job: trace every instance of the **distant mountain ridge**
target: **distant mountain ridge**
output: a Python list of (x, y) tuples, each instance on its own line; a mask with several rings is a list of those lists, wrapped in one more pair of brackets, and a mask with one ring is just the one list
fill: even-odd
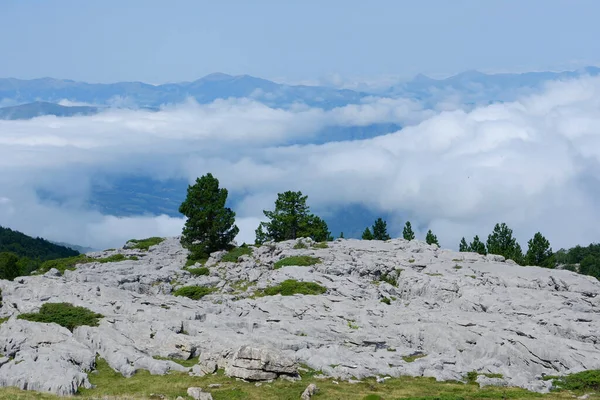
[(82, 106), (65, 106), (54, 103), (37, 101), (37, 102), (30, 103), (14, 106), (0, 108), (0, 119), (5, 120), (24, 120), (34, 118), (40, 116), (51, 115), (59, 117), (85, 116), (95, 114), (102, 109), (98, 107)]
[(357, 103), (370, 96), (405, 97), (427, 101), (445, 93), (457, 93), (462, 95), (466, 101), (512, 101), (517, 94), (541, 88), (545, 81), (576, 78), (585, 75), (600, 76), (600, 67), (590, 66), (578, 70), (557, 72), (547, 71), (537, 72), (488, 74), (476, 71), (468, 71), (443, 79), (434, 79), (420, 74), (411, 80), (394, 85), (385, 90), (376, 92), (360, 91), (323, 86), (289, 85), (247, 75), (234, 76), (222, 73), (214, 73), (194, 81), (154, 85), (141, 82), (119, 82), (106, 84), (81, 82), (65, 79), (44, 78), (28, 80), (12, 78), (0, 78), (0, 100), (7, 100), (15, 104), (42, 102), (55, 103), (65, 100), (103, 106), (117, 106), (125, 104), (137, 107), (158, 107), (162, 105), (180, 103), (191, 97), (202, 104), (210, 103), (218, 99), (239, 98), (253, 98), (270, 106), (285, 107), (297, 103), (327, 109)]

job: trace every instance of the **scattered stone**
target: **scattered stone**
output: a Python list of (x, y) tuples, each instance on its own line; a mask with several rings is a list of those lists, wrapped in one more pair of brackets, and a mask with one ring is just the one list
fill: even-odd
[(218, 388), (222, 386), (221, 384), (210, 384), (209, 383), (208, 388)]
[(301, 396), (301, 400), (310, 400), (312, 396), (316, 394), (319, 390), (318, 387), (314, 384), (312, 383), (308, 385), (304, 391)]
[(191, 387), (187, 389), (187, 395), (191, 397), (195, 400), (213, 400), (211, 393), (203, 392), (202, 388), (198, 387)]

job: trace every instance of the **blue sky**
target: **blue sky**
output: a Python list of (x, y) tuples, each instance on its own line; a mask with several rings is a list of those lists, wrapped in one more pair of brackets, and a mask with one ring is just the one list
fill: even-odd
[(600, 60), (600, 25), (596, 22), (600, 11), (600, 2), (596, 0), (428, 0), (411, 1), (389, 0), (357, 1), (353, 0), (253, 1), (200, 1), (110, 0), (96, 1), (64, 0), (45, 1), (23, 0), (2, 0), (0, 4), (0, 77), (34, 78), (48, 76), (96, 82), (136, 80), (154, 83), (189, 80), (217, 71), (233, 74), (246, 74), (295, 82), (329, 79), (333, 76), (371, 78), (387, 75), (410, 77), (420, 72), (432, 75), (445, 75), (471, 69), (487, 71), (510, 71), (575, 68), (585, 65), (597, 65)]

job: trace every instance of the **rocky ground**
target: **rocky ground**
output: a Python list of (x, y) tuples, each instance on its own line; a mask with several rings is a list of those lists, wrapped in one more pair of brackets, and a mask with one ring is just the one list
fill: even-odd
[[(170, 238), (146, 251), (128, 248), (89, 254), (100, 258), (119, 253), (140, 258), (136, 261), (84, 264), (62, 275), (54, 269), (42, 276), (21, 277), (13, 282), (1, 281), (2, 299), (0, 317), (11, 317), (0, 325), (0, 385), (67, 395), (75, 392), (79, 386), (90, 387), (87, 373), (93, 369), (97, 355), (105, 359), (113, 369), (129, 377), (141, 368), (160, 375), (174, 369), (202, 375), (223, 367), (228, 375), (250, 380), (283, 378), (295, 379), (299, 363), (340, 379), (359, 379), (369, 376), (430, 376), (442, 380), (462, 380), (469, 371), (498, 375), (494, 377), (478, 376), (481, 384), (518, 386), (541, 392), (547, 391), (551, 383), (540, 378), (545, 374), (558, 375), (600, 368), (600, 281), (568, 271), (519, 266), (500, 257), (448, 251), (417, 241), (394, 240), (384, 241), (337, 240), (317, 249), (310, 240), (300, 239), (308, 248), (298, 248), (297, 240), (260, 246), (235, 262), (218, 262), (223, 253), (214, 254), (206, 264), (211, 273), (207, 276), (194, 276), (184, 269), (187, 253), (175, 238)], [(72, 332), (56, 324), (45, 324), (16, 319), (17, 314), (37, 311), (44, 302), (69, 302), (105, 315), (97, 327), (81, 326)], [(322, 295), (254, 296), (260, 290), (288, 279), (316, 282), (328, 289)], [(171, 295), (173, 289), (190, 285), (211, 286), (218, 290), (198, 301)], [(273, 269), (274, 262), (292, 255), (310, 255), (322, 261), (310, 267), (294, 266)], [(190, 369), (174, 362), (157, 358), (197, 359), (199, 363)]]

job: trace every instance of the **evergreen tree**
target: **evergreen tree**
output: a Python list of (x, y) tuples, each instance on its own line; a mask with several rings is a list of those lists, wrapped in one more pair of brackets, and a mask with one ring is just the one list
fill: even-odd
[(227, 188), (219, 188), (219, 181), (209, 173), (196, 179), (195, 185), (188, 185), (186, 198), (178, 210), (188, 218), (183, 229), (181, 240), (182, 245), (190, 250), (193, 258), (197, 259), (209, 256), (211, 252), (227, 249), (240, 230), (235, 224), (235, 212), (225, 206), (228, 194)]
[(368, 226), (364, 231), (362, 235), (362, 240), (373, 240), (373, 235)]
[(528, 240), (528, 248), (527, 252), (525, 256), (525, 261), (527, 265), (541, 266), (546, 267), (553, 267), (552, 258), (552, 250), (549, 241), (539, 232), (537, 232), (532, 239)]
[(372, 227), (372, 235), (374, 240), (389, 240), (390, 238), (389, 234), (387, 232), (387, 224), (382, 218), (378, 218), (374, 223)]
[(8, 252), (0, 253), (0, 279), (5, 279), (11, 281), (22, 274), (19, 267), (19, 258), (16, 254)]
[(431, 230), (428, 230), (427, 234), (426, 235), (426, 243), (432, 245), (430, 244), (435, 244), (439, 246), (439, 243), (436, 235), (433, 234)]
[(480, 241), (478, 235), (475, 235), (473, 241), (469, 244), (468, 249), (468, 251), (473, 252), (475, 252), (483, 255), (487, 254), (486, 247), (484, 243)]
[(459, 252), (466, 252), (470, 251), (469, 248), (469, 247), (464, 237), (463, 237), (460, 242), (459, 247)]
[(344, 239), (344, 234), (342, 231), (339, 236), (340, 239)]
[(333, 240), (325, 221), (311, 213), (309, 207), (306, 203), (308, 197), (299, 192), (287, 191), (278, 194), (274, 211), (263, 210), (264, 215), (269, 219), (269, 222), (262, 222), (256, 230), (256, 244), (260, 244), (270, 240), (276, 241), (276, 242), (295, 239), (302, 237), (309, 237), (316, 241), (326, 241)]
[(406, 240), (413, 240), (415, 239), (415, 235), (413, 231), (412, 230), (411, 223), (408, 221), (407, 221), (403, 230), (403, 238)]
[(487, 253), (501, 255), (507, 259), (511, 259), (520, 264), (523, 262), (523, 254), (520, 246), (512, 235), (512, 230), (504, 223), (496, 224), (492, 233), (488, 235), (487, 244)]

